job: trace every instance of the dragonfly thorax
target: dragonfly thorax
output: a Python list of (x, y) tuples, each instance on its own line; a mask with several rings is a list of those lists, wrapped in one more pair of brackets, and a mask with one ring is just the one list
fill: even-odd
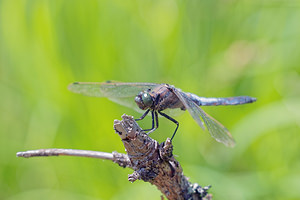
[(139, 107), (140, 109), (144, 110), (148, 109), (153, 110), (162, 111), (166, 109), (174, 109), (179, 108), (183, 110), (185, 110), (185, 108), (181, 101), (179, 100), (177, 96), (173, 91), (174, 89), (169, 86), (170, 85), (165, 84), (164, 85), (160, 85), (156, 87), (153, 89), (149, 89), (141, 92), (136, 96), (135, 101)]

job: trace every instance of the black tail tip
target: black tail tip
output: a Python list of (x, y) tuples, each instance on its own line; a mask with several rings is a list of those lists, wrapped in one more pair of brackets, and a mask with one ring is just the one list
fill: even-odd
[(256, 102), (257, 100), (257, 98), (251, 97), (250, 98), (250, 102), (253, 103), (251, 102)]

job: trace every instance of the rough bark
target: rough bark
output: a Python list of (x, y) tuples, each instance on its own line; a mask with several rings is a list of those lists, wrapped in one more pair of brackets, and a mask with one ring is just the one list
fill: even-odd
[(123, 120), (121, 121), (115, 120), (114, 125), (114, 129), (120, 136), (125, 147), (128, 156), (131, 163), (131, 168), (135, 171), (127, 178), (132, 182), (138, 179), (148, 182), (156, 186), (169, 200), (190, 199), (196, 200), (197, 199), (211, 199), (213, 196), (206, 194), (209, 187), (202, 187), (197, 184), (191, 184), (183, 174), (183, 171), (179, 163), (172, 154), (173, 148), (171, 141), (169, 138), (164, 143), (160, 144), (155, 140), (154, 140), (144, 133), (135, 121), (132, 116), (122, 115)]

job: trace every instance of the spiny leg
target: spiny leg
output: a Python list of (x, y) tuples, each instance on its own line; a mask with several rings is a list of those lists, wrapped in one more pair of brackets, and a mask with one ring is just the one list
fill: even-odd
[[(145, 129), (142, 131), (150, 131), (146, 134), (149, 134), (158, 128), (158, 116), (157, 112), (152, 110), (151, 112), (152, 116), (152, 128), (150, 129)], [(144, 119), (147, 114), (149, 113), (150, 109), (149, 109), (139, 118), (134, 120), (137, 121)], [(156, 121), (156, 126), (155, 124)]]
[(144, 119), (147, 115), (149, 113), (150, 109), (149, 109), (139, 118), (134, 120), (137, 121)]
[(158, 111), (159, 114), (173, 122), (177, 125), (175, 130), (171, 138), (171, 142), (174, 137), (176, 133), (179, 126), (179, 122), (174, 119), (166, 114), (161, 112), (162, 111)]
[[(147, 132), (148, 130), (150, 131), (146, 134), (148, 135), (157, 129), (159, 124), (158, 121), (158, 115), (156, 111), (152, 111), (152, 129), (149, 130), (148, 128)], [(155, 119), (155, 123), (154, 121)]]
[[(152, 111), (152, 115), (153, 119), (152, 117), (153, 122), (152, 123), (154, 127), (155, 122), (154, 124), (154, 117), (155, 119), (156, 124), (154, 128), (152, 127), (152, 129), (146, 134), (148, 135), (157, 129), (159, 125), (158, 119), (158, 115), (156, 111)], [(154, 112), (154, 116), (153, 114)]]
[[(155, 111), (151, 111), (152, 119), (152, 128), (150, 129), (145, 129), (142, 131), (150, 131), (154, 129), (155, 125), (155, 121), (154, 117), (155, 119), (154, 112)], [(149, 133), (148, 132), (148, 134), (149, 134)]]

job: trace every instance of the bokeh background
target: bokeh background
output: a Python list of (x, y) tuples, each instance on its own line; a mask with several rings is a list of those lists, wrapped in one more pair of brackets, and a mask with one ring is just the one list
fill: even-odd
[[(107, 199), (160, 199), (160, 192), (152, 185), (139, 181), (129, 183), (126, 176), (133, 172), (129, 169), (123, 169), (111, 162), (88, 158), (58, 157), (23, 159), (15, 157), (18, 151), (43, 148), (68, 148), (94, 150), (108, 152), (125, 152), (120, 139), (113, 129), (113, 119), (120, 119), (123, 113), (139, 116), (134, 110), (118, 105), (106, 99), (87, 97), (71, 93), (67, 89), (68, 84), (75, 81), (101, 82), (107, 80), (116, 80), (128, 82), (145, 82), (170, 83), (183, 90), (203, 96), (214, 97), (246, 95), (257, 97), (257, 103), (240, 106), (204, 108), (206, 112), (215, 117), (230, 130), (237, 143), (236, 148), (227, 148), (202, 131), (187, 113), (175, 117), (181, 124), (174, 141), (174, 152), (181, 163), (186, 176), (203, 186), (212, 185), (211, 191), (216, 199), (300, 199), (300, 7), (300, 2), (296, 0), (245, 1), (227, 0), (153, 0), (133, 1), (111, 0), (68, 1), (50, 0), (0, 0), (0, 199), (11, 200), (44, 199), (82, 199), (86, 200)], [(150, 135), (161, 142), (172, 135), (175, 125), (161, 117), (160, 128)], [(139, 124), (145, 128), (151, 125), (151, 121), (150, 116)]]

